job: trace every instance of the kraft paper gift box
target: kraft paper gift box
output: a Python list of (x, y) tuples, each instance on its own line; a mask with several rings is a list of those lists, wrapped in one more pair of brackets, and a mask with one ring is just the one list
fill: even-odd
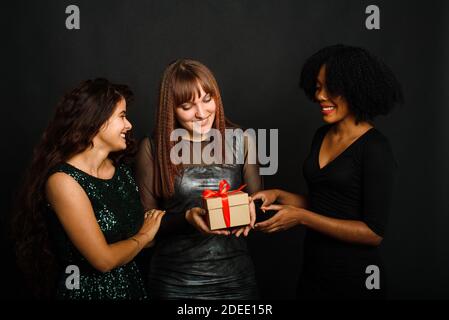
[(203, 198), (204, 208), (208, 210), (207, 216), (207, 221), (211, 230), (221, 229), (246, 225), (250, 223), (249, 201), (248, 194), (242, 191), (232, 192), (227, 194), (228, 210), (226, 208), (222, 196)]

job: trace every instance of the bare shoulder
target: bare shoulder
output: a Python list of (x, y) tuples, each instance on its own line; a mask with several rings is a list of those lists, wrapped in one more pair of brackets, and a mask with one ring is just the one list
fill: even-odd
[(67, 174), (62, 172), (56, 172), (49, 176), (46, 182), (45, 189), (48, 200), (51, 202), (56, 199), (66, 198), (80, 198), (87, 197), (83, 189), (74, 178)]
[(74, 178), (73, 178), (69, 175), (63, 172), (56, 172), (52, 174), (51, 174), (47, 180), (46, 184), (46, 188), (54, 189), (63, 188), (63, 189), (68, 188), (72, 188), (76, 185), (80, 186), (79, 185)]

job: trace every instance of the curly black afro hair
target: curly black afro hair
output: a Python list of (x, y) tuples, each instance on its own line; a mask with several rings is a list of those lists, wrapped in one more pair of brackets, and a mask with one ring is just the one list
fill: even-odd
[(350, 109), (355, 115), (357, 121), (371, 120), (378, 115), (386, 115), (393, 109), (395, 105), (403, 103), (403, 96), (401, 87), (399, 83), (390, 68), (381, 61), (362, 48), (343, 45), (339, 44), (323, 48), (311, 56), (305, 63), (301, 71), (300, 86), (310, 100), (316, 101), (315, 97), (317, 77), (321, 67), (325, 65), (326, 71), (326, 82), (327, 90), (332, 97), (343, 96), (348, 103)]

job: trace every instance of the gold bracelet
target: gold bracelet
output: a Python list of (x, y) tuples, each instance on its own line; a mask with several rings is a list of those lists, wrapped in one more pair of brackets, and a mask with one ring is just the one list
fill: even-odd
[(140, 247), (140, 241), (133, 236), (133, 237), (130, 238), (130, 240), (132, 240), (136, 242), (138, 246), (139, 249)]

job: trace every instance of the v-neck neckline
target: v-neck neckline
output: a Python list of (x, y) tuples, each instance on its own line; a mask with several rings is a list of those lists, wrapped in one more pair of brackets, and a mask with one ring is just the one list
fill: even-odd
[(357, 138), (350, 144), (341, 152), (334, 158), (323, 166), (322, 168), (320, 165), (320, 155), (324, 139), (331, 128), (330, 126), (324, 133), (321, 138), (321, 140), (319, 144), (318, 145), (316, 156), (316, 164), (320, 172), (324, 170), (337, 160), (344, 154), (353, 147), (353, 145), (357, 144), (360, 140), (367, 135), (367, 134), (375, 129), (375, 127), (370, 128), (365, 132)]

